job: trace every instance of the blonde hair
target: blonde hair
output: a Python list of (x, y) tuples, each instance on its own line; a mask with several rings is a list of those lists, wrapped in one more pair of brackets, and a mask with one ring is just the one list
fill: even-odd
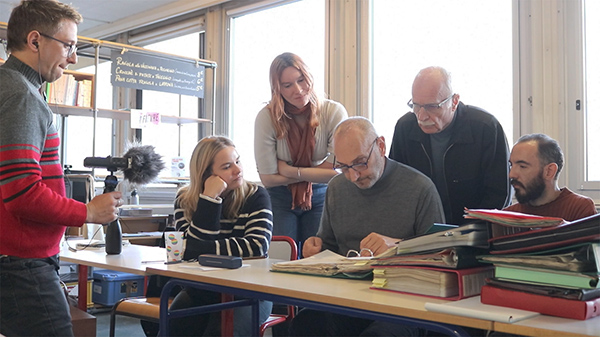
[[(228, 138), (220, 136), (210, 136), (204, 138), (198, 142), (193, 152), (190, 162), (190, 184), (182, 188), (178, 191), (177, 198), (181, 207), (184, 209), (184, 217), (191, 222), (192, 216), (196, 210), (199, 196), (204, 189), (205, 181), (213, 174), (212, 169), (216, 155), (222, 150), (228, 147), (235, 147), (232, 141)], [(237, 218), (241, 209), (247, 198), (254, 194), (258, 188), (256, 184), (244, 180), (241, 186), (232, 191), (223, 201), (222, 215), (226, 218), (232, 220)]]
[(320, 113), (320, 102), (314, 90), (314, 79), (307, 66), (300, 57), (292, 53), (287, 52), (279, 55), (273, 60), (270, 69), (270, 81), (272, 97), (267, 106), (271, 114), (271, 118), (275, 129), (277, 138), (280, 139), (284, 138), (287, 134), (290, 116), (286, 114), (285, 109), (284, 99), (281, 94), (281, 86), (280, 81), (281, 75), (286, 68), (293, 67), (299, 71), (309, 86), (309, 103), (310, 107), (309, 126), (315, 129), (319, 124), (318, 117)]

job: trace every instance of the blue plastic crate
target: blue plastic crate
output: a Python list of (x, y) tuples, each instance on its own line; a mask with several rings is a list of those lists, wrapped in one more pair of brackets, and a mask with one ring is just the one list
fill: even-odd
[(94, 270), (93, 275), (93, 281), (92, 302), (108, 306), (112, 306), (119, 300), (126, 297), (134, 297), (143, 296), (145, 287), (144, 276), (137, 275), (123, 272), (108, 270)]

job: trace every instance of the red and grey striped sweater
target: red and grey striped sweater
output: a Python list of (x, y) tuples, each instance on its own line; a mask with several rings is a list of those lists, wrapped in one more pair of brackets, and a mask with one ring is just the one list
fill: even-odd
[(65, 186), (58, 152), (60, 141), (57, 131), (53, 123), (53, 116), (38, 90), (42, 83), (41, 78), (37, 72), (13, 56), (0, 68), (0, 254), (28, 258), (44, 258), (58, 253), (60, 240), (67, 226), (81, 226), (87, 217), (85, 204), (65, 197)]

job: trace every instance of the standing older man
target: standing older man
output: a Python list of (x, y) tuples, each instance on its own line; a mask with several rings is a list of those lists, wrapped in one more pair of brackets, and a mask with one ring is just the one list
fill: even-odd
[(79, 13), (71, 7), (56, 1), (40, 0), (23, 0), (12, 12), (8, 23), (7, 46), (11, 54), (5, 64), (0, 67), (0, 168), (0, 308), (0, 334), (8, 336), (73, 336), (68, 305), (58, 277), (58, 262), (59, 244), (67, 226), (81, 226), (84, 222), (107, 223), (115, 219), (121, 193), (113, 192), (98, 196), (86, 204), (65, 197), (65, 187), (58, 152), (60, 142), (51, 111), (39, 91), (44, 82), (52, 82), (60, 78), (68, 65), (76, 63), (77, 25), (82, 19)]
[[(435, 187), (429, 178), (414, 169), (385, 157), (386, 149), (384, 138), (378, 136), (373, 126), (366, 118), (354, 117), (339, 123), (334, 133), (335, 169), (343, 173), (331, 179), (326, 195), (324, 210), (317, 236), (308, 238), (302, 248), (305, 258), (326, 249), (345, 255), (350, 250), (370, 249), (375, 255), (384, 252), (398, 241), (402, 239), (425, 233), (435, 222), (444, 222), (443, 209)], [(405, 336), (419, 333), (415, 328), (305, 309), (301, 311), (292, 323), (291, 331), (292, 335), (301, 336), (311, 335), (346, 336), (358, 335)]]
[(564, 158), (561, 148), (555, 140), (544, 134), (530, 134), (521, 137), (514, 146), (510, 156), (511, 167), (509, 176), (511, 184), (514, 188), (518, 203), (508, 206), (506, 210), (536, 215), (558, 217), (570, 221), (596, 214), (596, 211), (593, 200), (585, 196), (574, 193), (566, 187), (558, 188), (558, 176), (563, 166)]
[(413, 110), (399, 119), (396, 125), (390, 152), (390, 158), (415, 168), (431, 178), (436, 186), (443, 204), (446, 220), (453, 224), (462, 224), (466, 221), (463, 217), (465, 207), (473, 208), (501, 209), (510, 204), (510, 188), (508, 178), (508, 159), (509, 149), (502, 127), (494, 116), (479, 108), (463, 104), (458, 94), (453, 91), (450, 74), (442, 67), (429, 67), (420, 71), (413, 82), (412, 98), (407, 105)]

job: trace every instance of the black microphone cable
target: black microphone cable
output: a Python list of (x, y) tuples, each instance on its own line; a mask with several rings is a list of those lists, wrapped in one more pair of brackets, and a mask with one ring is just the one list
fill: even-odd
[[(93, 238), (97, 236), (96, 235), (103, 227), (104, 226), (99, 226), (89, 240), (88, 244), (83, 244), (81, 248), (75, 247), (76, 248), (72, 247), (69, 243), (69, 239), (68, 241), (65, 234), (65, 242), (67, 245), (68, 250), (72, 252), (75, 252), (87, 249), (88, 247), (99, 248), (102, 246), (96, 246), (96, 245), (91, 242), (93, 242)], [(66, 235), (66, 230), (65, 233)]]

